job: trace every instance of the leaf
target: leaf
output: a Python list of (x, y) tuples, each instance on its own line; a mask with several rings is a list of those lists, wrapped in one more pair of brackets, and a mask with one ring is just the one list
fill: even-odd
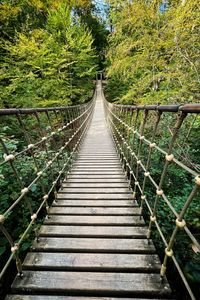
[(1, 248), (0, 246), (0, 255), (2, 255), (6, 250), (6, 246), (2, 246)]

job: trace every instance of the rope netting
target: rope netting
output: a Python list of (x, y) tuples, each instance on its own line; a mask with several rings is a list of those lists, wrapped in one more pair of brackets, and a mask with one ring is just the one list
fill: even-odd
[[(193, 252), (192, 256), (199, 255), (200, 251), (200, 242), (198, 231), (198, 225), (195, 229), (194, 215), (196, 212), (196, 221), (200, 220), (199, 212), (200, 208), (199, 198), (197, 197), (200, 186), (199, 165), (199, 152), (198, 142), (193, 138), (198, 136), (200, 120), (200, 104), (182, 105), (170, 105), (160, 106), (156, 105), (134, 106), (119, 105), (107, 102), (104, 97), (105, 108), (107, 116), (107, 120), (122, 163), (129, 179), (130, 185), (133, 189), (133, 195), (140, 207), (140, 214), (145, 216), (148, 225), (147, 234), (148, 240), (154, 235), (159, 239), (162, 245), (163, 253), (162, 258), (163, 260), (160, 272), (161, 278), (166, 274), (169, 258), (172, 260), (186, 287), (190, 295), (191, 299), (195, 299), (193, 292), (186, 278), (180, 259), (184, 255), (186, 260), (192, 258), (187, 258), (187, 251)], [(157, 229), (152, 232), (153, 228)]]
[[(0, 137), (0, 163), (1, 197), (0, 224), (1, 240), (4, 242), (6, 253), (3, 258), (2, 269), (0, 275), (1, 280), (14, 258), (19, 276), (23, 276), (21, 260), (21, 254), (31, 233), (37, 238), (37, 233), (40, 225), (44, 217), (48, 218), (49, 208), (52, 202), (56, 201), (58, 188), (62, 188), (62, 183), (67, 173), (78, 150), (85, 133), (89, 125), (92, 116), (94, 105), (94, 96), (91, 101), (85, 104), (80, 105), (56, 108), (16, 109), (0, 109), (0, 119), (2, 130)], [(10, 247), (10, 255), (8, 250)]]

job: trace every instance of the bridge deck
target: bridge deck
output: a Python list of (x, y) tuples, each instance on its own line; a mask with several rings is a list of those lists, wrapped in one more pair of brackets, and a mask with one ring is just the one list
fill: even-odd
[(66, 299), (70, 300), (77, 299), (119, 299), (124, 297), (144, 299), (157, 299), (170, 297), (171, 291), (167, 282), (161, 282), (159, 274), (160, 263), (152, 242), (148, 243), (146, 237), (146, 229), (144, 221), (140, 218), (137, 204), (132, 198), (132, 193), (129, 187), (118, 158), (113, 141), (106, 126), (101, 95), (101, 86), (98, 84), (96, 105), (93, 119), (77, 158), (71, 171), (58, 194), (58, 200), (53, 205), (50, 211), (50, 218), (45, 221), (39, 233), (40, 240), (33, 245), (32, 252), (28, 253), (23, 263), (24, 273), (24, 278), (16, 278), (12, 286), (12, 295), (7, 296), (6, 300), (45, 300)]

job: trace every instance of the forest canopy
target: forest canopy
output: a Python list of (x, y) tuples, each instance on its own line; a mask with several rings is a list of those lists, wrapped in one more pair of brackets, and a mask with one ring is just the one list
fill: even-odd
[(0, 44), (1, 57), (0, 80), (0, 107), (19, 107), (46, 106), (69, 105), (73, 103), (81, 103), (91, 97), (94, 86), (92, 81), (95, 77), (100, 62), (98, 54), (101, 46), (105, 45), (107, 32), (104, 25), (101, 20), (96, 17), (94, 13), (95, 7), (90, 0), (69, 1), (59, 0), (54, 1), (50, 0), (20, 0), (12, 1), (6, 0), (1, 2), (0, 7), (0, 25), (1, 35)]
[(161, 1), (155, 0), (151, 1), (137, 0), (132, 1), (124, 0), (108, 0), (110, 7), (110, 19), (112, 31), (109, 37), (109, 47), (107, 56), (108, 62), (107, 74), (108, 78), (107, 93), (110, 101), (117, 101), (124, 104), (181, 103), (199, 102), (199, 94), (200, 76), (199, 72), (200, 36), (199, 28), (200, 22), (199, 0), (183, 1), (185, 0)]
[(94, 84), (95, 74), (102, 69), (107, 80), (106, 91), (107, 99), (125, 104), (180, 103), (194, 103), (199, 102), (199, 87), (200, 83), (199, 64), (199, 53), (200, 37), (199, 30), (200, 16), (199, 1), (195, 0), (188, 1), (182, 0), (156, 0), (150, 1), (136, 0), (22, 0), (3, 0), (0, 5), (0, 29), (1, 33), (0, 44), (1, 57), (0, 80), (0, 107), (17, 107), (69, 105), (75, 103), (82, 103), (91, 97)]

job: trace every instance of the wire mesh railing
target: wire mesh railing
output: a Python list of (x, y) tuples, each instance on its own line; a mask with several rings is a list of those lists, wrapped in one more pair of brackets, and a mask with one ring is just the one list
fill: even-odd
[(173, 105), (159, 106), (155, 105), (137, 106), (128, 106), (109, 103), (105, 99), (105, 108), (109, 125), (125, 171), (133, 188), (133, 195), (140, 207), (140, 215), (144, 215), (148, 226), (147, 233), (147, 238), (155, 237), (161, 249), (163, 249), (162, 262), (160, 273), (162, 278), (170, 268), (177, 270), (191, 298), (195, 300), (195, 296), (188, 279), (191, 274), (188, 270), (188, 266), (200, 265), (200, 238), (199, 234), (200, 222), (200, 204), (198, 193), (200, 186), (200, 167), (199, 163), (200, 153), (199, 129), (200, 125), (200, 104), (182, 105)]
[(62, 183), (77, 151), (90, 122), (93, 113), (94, 103), (94, 96), (91, 101), (82, 105), (54, 108), (22, 109), (0, 109), (0, 120), (2, 131), (0, 137), (0, 184), (1, 196), (0, 219), (0, 235), (2, 243), (0, 248), (3, 259), (0, 260), (1, 266), (0, 279), (2, 279), (6, 271), (9, 267), (14, 258), (16, 265), (19, 276), (23, 276), (21, 260), (21, 253), (29, 244), (30, 235), (37, 236), (38, 229), (44, 217), (48, 218), (49, 208), (52, 202), (56, 200), (58, 188), (62, 188)]

